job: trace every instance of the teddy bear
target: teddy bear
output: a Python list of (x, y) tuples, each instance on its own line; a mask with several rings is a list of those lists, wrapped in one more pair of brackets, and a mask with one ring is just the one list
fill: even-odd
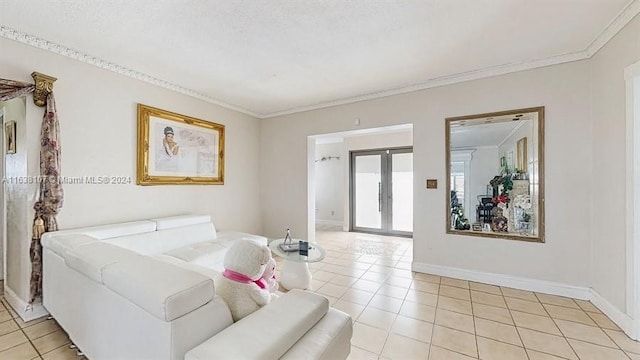
[(263, 275), (266, 267), (272, 257), (269, 248), (254, 241), (246, 239), (242, 239), (234, 242), (225, 255), (223, 263), (225, 270), (215, 283), (216, 294), (226, 302), (230, 309), (233, 320), (237, 321), (252, 313), (270, 302), (272, 297), (268, 289), (259, 281)]
[(275, 259), (271, 258), (267, 264), (264, 272), (260, 280), (263, 285), (268, 289), (271, 294), (271, 300), (275, 300), (278, 296), (276, 293), (279, 287), (278, 283), (275, 276), (276, 270), (276, 263)]

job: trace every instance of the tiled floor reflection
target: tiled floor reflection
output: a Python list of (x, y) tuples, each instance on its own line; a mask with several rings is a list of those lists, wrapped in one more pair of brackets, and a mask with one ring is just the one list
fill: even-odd
[(448, 278), (411, 272), (412, 244), (410, 239), (343, 232), (324, 227), (317, 232), (317, 241), (328, 251), (325, 260), (312, 265), (314, 291), (327, 297), (333, 306), (350, 314), (355, 322), (350, 359), (438, 359), (537, 360), (566, 359), (600, 360), (619, 359), (640, 359), (640, 343), (631, 340), (612, 322), (589, 302)]

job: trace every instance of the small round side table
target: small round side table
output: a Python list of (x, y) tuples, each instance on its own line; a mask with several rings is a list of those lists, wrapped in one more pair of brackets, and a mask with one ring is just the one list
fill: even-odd
[[(300, 255), (298, 251), (285, 252), (278, 246), (283, 243), (285, 239), (278, 239), (270, 242), (269, 247), (273, 253), (285, 260), (283, 268), (281, 271), (280, 282), (283, 287), (288, 290), (295, 289), (311, 289), (311, 283), (312, 275), (309, 269), (308, 263), (318, 262), (323, 260), (325, 256), (325, 251), (322, 247), (315, 243), (309, 243), (308, 256)], [(300, 239), (294, 239), (293, 242), (297, 243)]]

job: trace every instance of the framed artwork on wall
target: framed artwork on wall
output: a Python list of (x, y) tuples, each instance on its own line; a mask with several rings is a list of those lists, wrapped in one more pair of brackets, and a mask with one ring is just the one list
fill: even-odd
[(6, 154), (16, 154), (16, 121), (8, 121), (5, 125), (5, 144)]
[(138, 103), (138, 147), (137, 170), (137, 185), (187, 184), (220, 185), (224, 184), (224, 125), (219, 124), (159, 109)]

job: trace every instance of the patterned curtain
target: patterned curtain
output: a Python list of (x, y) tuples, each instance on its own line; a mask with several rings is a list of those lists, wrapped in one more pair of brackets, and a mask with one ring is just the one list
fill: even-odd
[(25, 95), (34, 91), (36, 85), (5, 79), (0, 79), (0, 101), (6, 101), (18, 97)]
[[(46, 107), (41, 130), (40, 171), (41, 178), (47, 181), (40, 181), (39, 200), (34, 204), (35, 216), (30, 251), (30, 257), (32, 264), (32, 271), (30, 285), (30, 304), (42, 295), (42, 250), (40, 240), (41, 235), (45, 232), (57, 230), (56, 216), (63, 203), (63, 192), (60, 180), (60, 145), (59, 124), (56, 111), (55, 98), (50, 92), (46, 100)], [(31, 93), (35, 90), (35, 85), (7, 79), (0, 79), (0, 101), (5, 101)]]
[(61, 152), (59, 127), (54, 96), (51, 92), (47, 97), (45, 114), (43, 119), (41, 131), (40, 170), (41, 179), (46, 179), (40, 182), (39, 199), (34, 205), (35, 213), (30, 251), (30, 256), (32, 264), (32, 270), (30, 286), (30, 304), (42, 295), (42, 250), (40, 238), (43, 233), (58, 230), (56, 216), (63, 204), (63, 189), (60, 180), (60, 158)]

